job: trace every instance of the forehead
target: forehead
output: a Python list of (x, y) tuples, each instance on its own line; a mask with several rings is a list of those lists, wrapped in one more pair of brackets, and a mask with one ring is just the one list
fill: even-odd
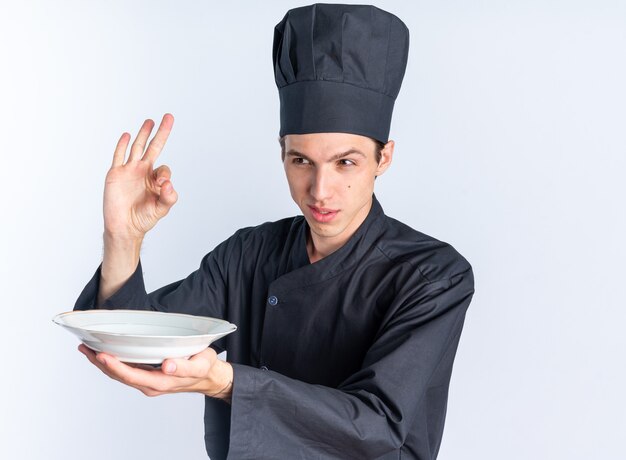
[(353, 149), (359, 150), (368, 157), (374, 155), (376, 146), (375, 142), (369, 137), (348, 133), (328, 132), (328, 133), (289, 134), (285, 136), (285, 151), (293, 150), (308, 156), (330, 156)]

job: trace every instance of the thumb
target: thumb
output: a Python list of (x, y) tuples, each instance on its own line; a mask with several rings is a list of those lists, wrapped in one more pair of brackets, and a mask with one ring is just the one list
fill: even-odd
[(194, 361), (186, 359), (167, 359), (162, 365), (162, 370), (165, 374), (183, 378), (185, 377), (189, 378), (204, 378), (208, 373), (210, 365), (207, 361)]
[(214, 350), (209, 347), (201, 352), (187, 359), (183, 358), (175, 359), (166, 359), (162, 364), (162, 369), (165, 374), (181, 377), (206, 378), (217, 356)]
[(156, 205), (158, 215), (162, 217), (167, 214), (172, 206), (177, 202), (178, 196), (177, 192), (175, 191), (172, 182), (169, 180), (165, 180), (161, 186), (159, 196)]

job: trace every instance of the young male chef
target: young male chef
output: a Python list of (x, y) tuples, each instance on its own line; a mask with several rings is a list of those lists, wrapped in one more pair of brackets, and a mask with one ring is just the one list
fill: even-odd
[(290, 10), (274, 30), (273, 60), (280, 101), (280, 133), (284, 168), (292, 197), (303, 215), (239, 230), (201, 259), (200, 268), (184, 279), (146, 294), (139, 255), (143, 237), (178, 199), (167, 166), (152, 169), (173, 125), (173, 117), (166, 113), (154, 138), (145, 146), (154, 125), (150, 119), (143, 124), (125, 162), (130, 135), (124, 132), (118, 143), (106, 181), (104, 196), (104, 258), (75, 304), (77, 310), (100, 308), (146, 309), (223, 318), (238, 325), (238, 330), (220, 341), (229, 361), (219, 360), (213, 347), (187, 359), (167, 359), (160, 370), (129, 366), (104, 353), (95, 353), (83, 345), (78, 348), (105, 374), (150, 396), (176, 392), (199, 392), (205, 394), (205, 447), (211, 459), (435, 459), (442, 436), (450, 376), (466, 310), (474, 291), (472, 269), (466, 260), (450, 246), (386, 216), (373, 193), (375, 181), (390, 166), (395, 143), (388, 138), (393, 106), (405, 72), (409, 40), (408, 28), (395, 16), (373, 6), (318, 4)]

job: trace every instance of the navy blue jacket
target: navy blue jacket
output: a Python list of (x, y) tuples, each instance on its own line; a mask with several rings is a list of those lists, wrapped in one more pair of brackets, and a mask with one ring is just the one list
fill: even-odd
[[(307, 222), (299, 216), (240, 230), (201, 259), (200, 267), (186, 278), (147, 294), (144, 285), (141, 264), (121, 289), (104, 302), (103, 308), (148, 309), (223, 318), (237, 325), (239, 330), (216, 343), (227, 350), (227, 358), (234, 368), (232, 404), (205, 397), (205, 447), (211, 459), (436, 459), (442, 437), (451, 371), (466, 312), (474, 291), (472, 268), (466, 260), (450, 246), (386, 216), (375, 197), (372, 208), (363, 224), (342, 248), (311, 265), (306, 250)], [(77, 300), (75, 310), (95, 309), (100, 277), (100, 266)]]

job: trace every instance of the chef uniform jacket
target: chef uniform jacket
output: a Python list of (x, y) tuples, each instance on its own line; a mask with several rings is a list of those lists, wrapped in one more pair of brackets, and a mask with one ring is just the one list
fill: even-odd
[[(306, 248), (307, 224), (302, 215), (240, 230), (202, 258), (200, 268), (184, 279), (147, 294), (144, 286), (141, 263), (126, 283), (103, 304), (102, 308), (146, 309), (222, 318), (238, 325), (237, 331), (220, 340), (234, 371), (232, 403), (205, 397), (205, 445), (211, 459), (435, 459), (442, 437), (450, 376), (466, 310), (474, 291), (472, 268), (452, 246), (416, 231), (385, 215), (375, 196), (368, 217), (343, 247), (317, 262), (310, 264)], [(100, 266), (77, 300), (75, 310), (95, 309), (100, 277)]]

